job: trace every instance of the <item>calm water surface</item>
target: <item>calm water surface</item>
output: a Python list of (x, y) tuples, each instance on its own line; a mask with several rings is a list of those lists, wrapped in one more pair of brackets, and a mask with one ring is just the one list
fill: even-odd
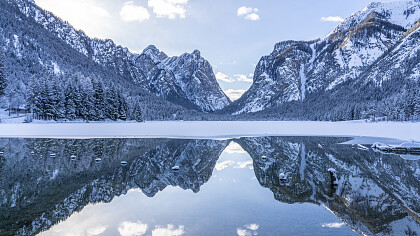
[[(65, 140), (47, 139), (0, 139), (0, 235), (235, 235), (420, 235), (420, 160), (406, 160), (397, 155), (386, 155), (358, 146), (338, 144), (349, 140), (345, 138), (291, 137), (261, 137), (229, 140), (120, 139)], [(337, 185), (331, 185), (330, 167), (336, 170)]]

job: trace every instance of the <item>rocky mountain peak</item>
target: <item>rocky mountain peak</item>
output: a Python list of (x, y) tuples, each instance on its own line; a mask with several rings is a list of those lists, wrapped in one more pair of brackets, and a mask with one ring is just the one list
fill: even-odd
[(165, 53), (161, 51), (153, 45), (150, 45), (144, 49), (142, 53), (143, 54), (147, 55), (155, 61), (161, 61), (169, 57), (165, 54)]
[(201, 54), (199, 50), (198, 51), (197, 49), (193, 51), (192, 55), (193, 55), (195, 60), (197, 60), (201, 58)]
[(354, 27), (359, 24), (364, 20), (373, 12), (378, 13), (383, 16), (385, 20), (393, 24), (402, 26), (406, 29), (411, 28), (417, 21), (420, 17), (420, 0), (402, 0), (404, 1), (388, 2), (387, 3), (381, 2), (375, 2), (370, 4), (364, 9), (354, 14), (349, 17), (336, 28), (332, 33), (337, 33), (344, 30)]

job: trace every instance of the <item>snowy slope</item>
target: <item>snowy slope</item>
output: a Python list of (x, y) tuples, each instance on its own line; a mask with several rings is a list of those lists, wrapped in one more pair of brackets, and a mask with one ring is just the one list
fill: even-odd
[(384, 16), (387, 21), (393, 24), (399, 25), (407, 29), (411, 28), (418, 20), (420, 17), (420, 0), (402, 0), (404, 1), (386, 2), (374, 2), (370, 4), (364, 9), (352, 15), (348, 18), (335, 29), (331, 34), (354, 27), (359, 24), (370, 14), (374, 12), (378, 13)]

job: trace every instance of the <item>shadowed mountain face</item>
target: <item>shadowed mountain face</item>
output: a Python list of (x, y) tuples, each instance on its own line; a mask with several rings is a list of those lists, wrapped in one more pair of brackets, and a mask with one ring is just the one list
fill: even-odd
[[(175, 186), (198, 193), (201, 187), (210, 180), (220, 155), (229, 144), (231, 140), (182, 140), (160, 139), (103, 139), (81, 140), (25, 139), (0, 139), (0, 235), (33, 235), (46, 230), (80, 211), (89, 204), (101, 202), (111, 204), (114, 198), (126, 194), (131, 189), (140, 189), (147, 197), (152, 198), (168, 186)], [(323, 206), (356, 232), (361, 234), (398, 235), (414, 235), (420, 231), (419, 216), (420, 209), (418, 203), (419, 195), (420, 161), (405, 160), (395, 155), (386, 155), (367, 150), (361, 150), (359, 146), (337, 144), (349, 140), (345, 138), (288, 137), (262, 137), (234, 139), (252, 158), (255, 175), (261, 186), (272, 191), (276, 200), (287, 204), (310, 203)], [(335, 169), (337, 177), (337, 186), (331, 186), (330, 168)], [(235, 202), (240, 202), (233, 193), (229, 200)]]

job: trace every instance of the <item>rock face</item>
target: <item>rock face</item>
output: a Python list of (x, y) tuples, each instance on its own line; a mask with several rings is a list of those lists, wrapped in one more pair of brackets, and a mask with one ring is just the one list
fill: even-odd
[(389, 3), (373, 3), (363, 10), (350, 16), (325, 38), (307, 42), (299, 41), (287, 41), (278, 43), (270, 55), (262, 57), (255, 70), (253, 84), (243, 97), (233, 103), (230, 109), (231, 113), (238, 114), (259, 111), (294, 101), (316, 100), (315, 96), (322, 94), (326, 97), (332, 98), (335, 91), (349, 90), (350, 86), (364, 80), (364, 83), (371, 82), (378, 87), (382, 86), (384, 81), (388, 81), (403, 77), (408, 81), (418, 83), (419, 77), (420, 40), (418, 40), (418, 22), (420, 18), (420, 0), (414, 0)]
[(151, 45), (144, 50), (142, 54), (135, 58), (135, 66), (140, 70), (140, 76), (136, 76), (137, 82), (156, 95), (190, 108), (194, 108), (203, 111), (213, 111), (222, 109), (230, 103), (230, 101), (220, 88), (218, 84), (211, 66), (208, 61), (201, 57), (200, 51), (196, 50), (190, 54), (186, 53), (178, 57), (169, 57), (164, 53), (158, 50), (155, 46)]
[[(117, 45), (111, 40), (90, 39), (84, 32), (75, 30), (72, 26), (50, 13), (39, 8), (33, 1), (25, 0), (7, 0), (1, 10), (16, 10), (20, 13), (8, 20), (15, 21), (23, 20), (33, 27), (33, 25), (40, 26), (74, 50), (105, 69), (114, 73), (122, 80), (135, 82), (136, 86), (176, 104), (202, 111), (210, 112), (221, 109), (228, 105), (230, 101), (220, 88), (217, 82), (209, 62), (202, 58), (198, 50), (190, 54), (186, 53), (179, 57), (169, 58), (153, 46), (147, 47), (141, 55), (131, 53), (127, 48)], [(58, 55), (33, 55), (28, 53), (26, 48), (38, 43), (36, 37), (32, 36), (24, 29), (18, 32), (18, 28), (9, 28), (4, 26), (1, 34), (7, 52), (8, 47), (18, 58), (38, 57), (42, 68), (54, 74), (65, 73), (68, 66), (58, 61), (50, 60)], [(72, 54), (62, 51), (67, 49), (63, 48), (55, 52), (59, 55)], [(35, 30), (34, 34), (44, 34)], [(80, 68), (85, 71), (91, 68)], [(42, 52), (49, 50), (41, 48)]]

